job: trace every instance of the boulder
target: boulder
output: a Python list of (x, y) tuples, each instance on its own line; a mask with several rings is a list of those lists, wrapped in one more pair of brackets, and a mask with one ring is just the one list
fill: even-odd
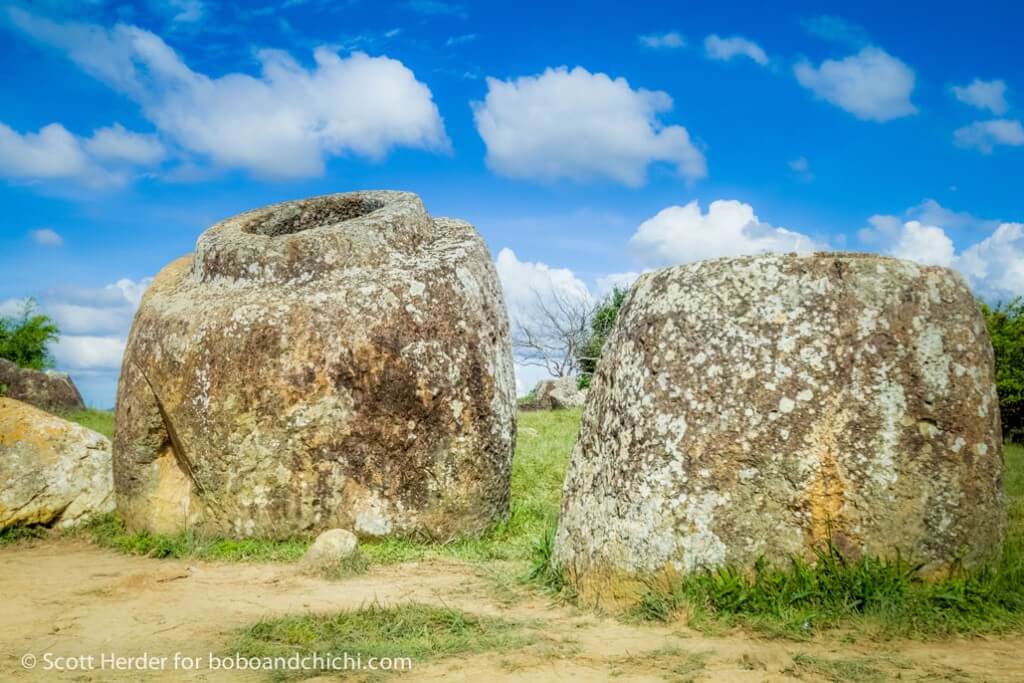
[(74, 526), (96, 515), (111, 512), (114, 507), (110, 441), (102, 435), (22, 402), (8, 398), (0, 398), (0, 529), (17, 526), (38, 525), (65, 528)]
[(557, 409), (583, 406), (585, 399), (585, 393), (577, 388), (577, 378), (569, 376), (542, 380), (536, 386), (533, 393), (535, 397), (533, 404), (536, 409)]
[(320, 533), (304, 555), (303, 562), (307, 564), (320, 566), (338, 562), (352, 557), (358, 550), (358, 539), (354, 533), (344, 529), (330, 529)]
[(797, 555), (813, 561), (813, 549), (830, 541), (848, 557), (897, 555), (923, 564), (924, 577), (938, 576), (959, 562), (969, 567), (999, 555), (1005, 527), (1000, 426), (991, 343), (974, 298), (962, 278), (951, 270), (871, 255), (819, 254), (815, 255), (768, 255), (701, 262), (642, 275), (630, 291), (596, 370), (565, 487), (554, 557), (581, 593), (594, 601), (631, 600), (639, 577), (729, 565), (749, 568), (761, 557), (778, 565)]
[(498, 278), (487, 249), (474, 227), (463, 221), (430, 217), (416, 195), (402, 192), (356, 192), (288, 202), (244, 213), (216, 224), (199, 237), (195, 253), (165, 266), (146, 291), (130, 331), (118, 391), (114, 468), (118, 507), (130, 528), (169, 531), (191, 528), (217, 535), (283, 537), (343, 526), (362, 536), (425, 536), (441, 540), (479, 533), (508, 514), (510, 466), (515, 437), (515, 391), (508, 323)]
[(5, 359), (0, 359), (0, 384), (7, 388), (1, 395), (18, 400), (51, 412), (84, 409), (85, 405), (81, 396), (69, 375), (63, 373), (22, 368)]

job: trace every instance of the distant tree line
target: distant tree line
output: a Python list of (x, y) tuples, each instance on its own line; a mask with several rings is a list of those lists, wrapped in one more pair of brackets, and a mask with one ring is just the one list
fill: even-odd
[(1024, 301), (1019, 297), (1007, 303), (1001, 303), (991, 307), (981, 302), (980, 306), (985, 318), (995, 354), (995, 376), (1000, 408), (1004, 439), (1017, 442), (1024, 441)]

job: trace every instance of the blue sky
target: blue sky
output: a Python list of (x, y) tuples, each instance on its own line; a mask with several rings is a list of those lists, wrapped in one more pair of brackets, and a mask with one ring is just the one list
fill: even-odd
[[(205, 1), (47, 2), (2, 4), (0, 52), (6, 75), (0, 90), (1, 313), (13, 313), (28, 296), (59, 321), (64, 334), (54, 351), (59, 368), (70, 371), (92, 405), (112, 406), (121, 349), (144, 284), (167, 262), (191, 250), (199, 233), (215, 221), (251, 207), (316, 194), (378, 187), (417, 191), (433, 214), (463, 217), (478, 226), (498, 264), (512, 315), (528, 316), (531, 292), (549, 288), (594, 298), (646, 269), (710, 257), (772, 250), (847, 249), (876, 251), (960, 269), (978, 294), (993, 301), (1024, 293), (1024, 55), (1018, 41), (1024, 13), (1020, 3), (696, 3), (579, 4), (326, 1), (223, 3)], [(524, 386), (537, 374), (521, 367)]]

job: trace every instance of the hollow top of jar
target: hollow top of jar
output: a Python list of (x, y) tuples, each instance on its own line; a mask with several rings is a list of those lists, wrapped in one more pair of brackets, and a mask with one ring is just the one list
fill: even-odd
[(207, 229), (198, 239), (193, 267), (193, 277), (202, 282), (216, 279), (278, 281), (309, 280), (346, 267), (378, 265), (396, 252), (412, 254), (431, 241), (434, 231), (433, 222), (416, 193), (395, 191), (367, 191), (326, 195), (281, 203), (238, 214)]

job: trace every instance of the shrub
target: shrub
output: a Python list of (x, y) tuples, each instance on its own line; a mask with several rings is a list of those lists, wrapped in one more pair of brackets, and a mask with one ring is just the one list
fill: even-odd
[(616, 287), (594, 310), (591, 321), (591, 334), (579, 352), (578, 359), (581, 370), (578, 383), (580, 389), (588, 388), (605, 343), (614, 328), (618, 313), (625, 298), (627, 290)]
[(1024, 300), (1018, 298), (1006, 304), (1001, 303), (992, 308), (982, 302), (981, 309), (985, 318), (995, 353), (995, 371), (1004, 439), (1019, 442), (1024, 440)]
[(28, 299), (25, 304), (22, 314), (18, 317), (0, 317), (0, 357), (8, 360), (23, 368), (44, 369), (53, 367), (53, 360), (48, 351), (48, 344), (59, 337), (59, 329), (52, 319), (47, 316), (36, 313), (34, 300)]

